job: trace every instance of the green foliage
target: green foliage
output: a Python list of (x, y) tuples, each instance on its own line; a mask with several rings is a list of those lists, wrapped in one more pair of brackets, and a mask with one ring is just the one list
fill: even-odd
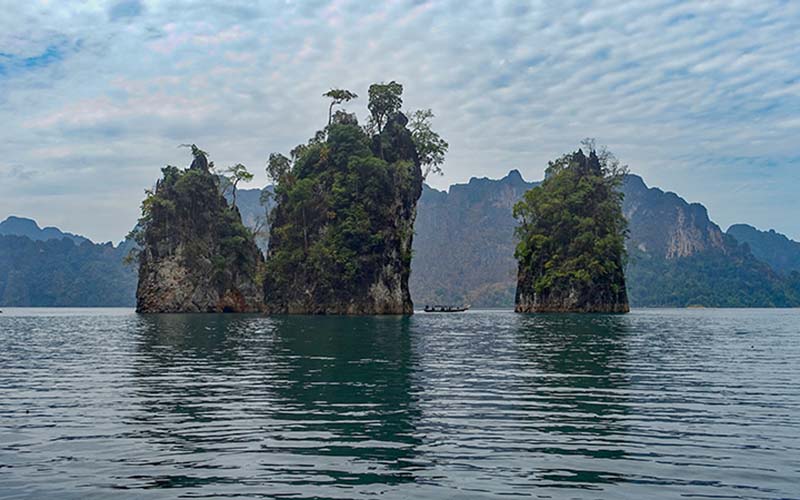
[(513, 215), (521, 222), (516, 231), (519, 241), (515, 254), (520, 263), (534, 278), (533, 287), (540, 294), (556, 289), (567, 290), (574, 286), (587, 286), (591, 284), (618, 283), (622, 274), (625, 251), (626, 222), (622, 213), (622, 195), (619, 189), (624, 170), (608, 158), (602, 159), (592, 150), (587, 158), (581, 149), (574, 153), (565, 155), (549, 164), (544, 182), (525, 193), (523, 199), (514, 206)]
[(34, 241), (26, 236), (0, 236), (0, 306), (37, 307), (116, 307), (133, 306), (136, 286), (136, 269), (123, 264), (123, 259), (128, 250), (127, 246), (114, 247), (109, 244), (96, 244), (86, 241), (78, 245), (66, 238), (41, 241)]
[[(281, 153), (271, 153), (267, 164), (266, 171), (269, 179), (276, 184), (280, 183), (291, 170), (292, 161)], [(299, 150), (296, 154), (300, 154)]]
[(232, 188), (232, 205), (236, 207), (236, 194), (239, 182), (250, 182), (254, 177), (254, 175), (248, 171), (246, 167), (242, 163), (238, 163), (229, 167), (225, 170), (226, 178)]
[[(419, 168), (413, 161), (415, 154), (410, 132), (402, 126), (399, 131), (392, 129), (392, 134), (404, 133), (410, 150), (399, 151), (395, 135), (387, 138), (370, 137), (353, 115), (338, 111), (326, 129), (327, 134), (315, 137), (291, 151), (291, 159), (279, 154), (271, 154), (268, 166), (268, 174), (276, 182), (274, 195), (277, 206), (271, 217), (270, 247), (266, 265), (266, 292), (277, 297), (305, 294), (319, 302), (345, 300), (372, 282), (384, 263), (386, 249), (399, 248), (399, 240), (406, 234), (396, 228), (398, 217), (397, 195), (409, 187), (415, 170), (420, 185)], [(381, 129), (386, 128), (389, 119), (400, 111), (402, 86), (393, 82), (385, 85), (370, 86), (370, 110)], [(374, 151), (374, 144), (382, 142), (386, 158), (394, 158), (390, 162)], [(411, 260), (409, 251), (399, 259)]]
[(373, 84), (369, 86), (368, 93), (369, 99), (368, 108), (371, 114), (369, 128), (372, 133), (381, 133), (389, 119), (401, 109), (402, 105), (402, 100), (403, 86), (395, 81), (387, 83)]
[[(214, 256), (214, 269), (221, 271), (228, 267), (255, 268), (254, 256), (249, 245), (253, 238), (252, 232), (242, 224), (239, 213), (235, 206), (235, 189), (233, 193), (234, 204), (229, 207), (220, 192), (220, 180), (229, 180), (234, 187), (238, 182), (251, 180), (253, 176), (243, 164), (237, 164), (226, 170), (230, 178), (217, 176), (204, 169), (189, 168), (182, 170), (170, 165), (162, 169), (162, 176), (154, 190), (148, 190), (142, 205), (142, 215), (132, 235), (140, 247), (166, 254), (174, 253), (179, 245), (183, 244), (183, 256), (188, 268), (198, 267), (196, 263), (210, 256)], [(197, 150), (204, 159), (207, 153)], [(224, 258), (224, 263), (220, 265), (219, 258)]]
[(800, 274), (794, 277), (783, 278), (777, 275), (765, 264), (757, 260), (746, 249), (739, 247), (726, 254), (721, 252), (708, 252), (679, 259), (665, 259), (654, 257), (637, 249), (632, 249), (628, 269), (629, 294), (632, 302), (641, 306), (656, 307), (686, 307), (693, 306), (716, 307), (796, 307), (800, 305)]
[(201, 158), (206, 159), (209, 157), (208, 153), (202, 150), (195, 144), (180, 144), (179, 147), (190, 148), (193, 158), (197, 159)]
[(430, 123), (434, 115), (431, 109), (413, 111), (410, 116), (409, 128), (412, 134), (412, 138), (416, 147), (423, 170), (423, 179), (426, 179), (431, 172), (440, 175), (444, 174), (441, 169), (449, 144), (440, 137), (439, 134), (432, 130)]

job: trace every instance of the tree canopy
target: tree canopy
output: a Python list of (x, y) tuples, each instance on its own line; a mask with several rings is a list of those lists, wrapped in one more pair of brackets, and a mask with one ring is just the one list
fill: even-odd
[(369, 96), (368, 109), (371, 114), (369, 126), (373, 133), (381, 133), (391, 117), (401, 109), (403, 101), (402, 100), (403, 86), (394, 81), (388, 83), (372, 84), (368, 90), (368, 98)]
[(432, 130), (431, 121), (434, 115), (431, 109), (425, 109), (423, 110), (418, 110), (410, 114), (410, 120), (409, 125), (423, 171), (423, 179), (427, 178), (429, 174), (434, 173), (442, 176), (442, 171), (441, 166), (444, 161), (445, 155), (450, 145), (441, 138), (439, 134)]
[(227, 168), (225, 171), (226, 176), (232, 187), (232, 206), (236, 207), (236, 195), (239, 182), (250, 182), (255, 177), (242, 163), (238, 163)]

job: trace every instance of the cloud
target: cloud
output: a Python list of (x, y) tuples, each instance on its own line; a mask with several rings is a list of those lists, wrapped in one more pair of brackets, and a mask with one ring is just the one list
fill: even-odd
[[(186, 164), (189, 158), (176, 144), (194, 142), (210, 152), (217, 164), (246, 163), (264, 183), (263, 165), (270, 151), (287, 151), (323, 125), (328, 108), (320, 94), (333, 87), (349, 88), (364, 97), (369, 83), (395, 79), (405, 84), (407, 108), (434, 108), (436, 127), (451, 145), (443, 177), (432, 180), (438, 188), (476, 176), (499, 177), (516, 167), (529, 179), (541, 178), (547, 160), (576, 147), (581, 137), (594, 136), (651, 183), (706, 204), (721, 226), (742, 221), (800, 236), (795, 220), (800, 204), (793, 192), (800, 167), (794, 146), (800, 112), (800, 58), (793, 39), (800, 28), (800, 4), (778, 0), (689, 2), (670, 0), (574, 0), (529, 3), (468, 0), (361, 2), (353, 0), (273, 1), (140, 2), (127, 0), (105, 3), (24, 3), (0, 19), (0, 133), (7, 168), (32, 174), (0, 183), (0, 216), (30, 208), (43, 222), (104, 240), (121, 238), (134, 223), (143, 188), (151, 186), (164, 164)], [(352, 102), (348, 109), (366, 117), (364, 98)], [(103, 217), (96, 212), (102, 199)]]
[(144, 11), (144, 6), (140, 0), (119, 0), (112, 4), (109, 9), (109, 20), (114, 21), (130, 18), (134, 18), (141, 15)]

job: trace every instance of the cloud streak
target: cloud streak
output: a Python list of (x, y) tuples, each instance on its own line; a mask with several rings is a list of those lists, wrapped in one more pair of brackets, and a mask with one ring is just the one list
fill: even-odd
[[(443, 177), (432, 180), (438, 188), (476, 176), (501, 176), (514, 167), (530, 179), (540, 178), (548, 160), (575, 147), (581, 138), (593, 135), (650, 182), (707, 205), (713, 218), (723, 225), (741, 221), (774, 228), (800, 239), (800, 202), (794, 194), (800, 163), (794, 147), (800, 113), (800, 54), (794, 41), (800, 26), (800, 4), (780, 0), (681, 2), (671, 0), (530, 2), (438, 1), (359, 2), (348, 0), (241, 2), (144, 2), (126, 0), (101, 4), (28, 3), (0, 19), (0, 136), (5, 157), (0, 160), (0, 217), (14, 212), (102, 240), (121, 238), (135, 221), (142, 190), (153, 184), (163, 164), (187, 164), (186, 154), (175, 145), (194, 141), (210, 152), (218, 165), (245, 162), (264, 182), (263, 165), (270, 151), (287, 151), (324, 124), (327, 110), (321, 94), (332, 87), (347, 87), (363, 96), (371, 82), (394, 79), (405, 83), (407, 108), (433, 107), (437, 128), (452, 145)], [(365, 117), (365, 102), (361, 98), (348, 107)]]

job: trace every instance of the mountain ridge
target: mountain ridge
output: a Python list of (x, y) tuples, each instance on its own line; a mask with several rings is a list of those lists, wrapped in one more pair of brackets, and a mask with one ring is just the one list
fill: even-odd
[(94, 243), (90, 239), (83, 236), (65, 232), (56, 227), (48, 226), (43, 228), (33, 219), (13, 215), (9, 215), (6, 219), (0, 222), (0, 235), (6, 235), (25, 236), (35, 241), (43, 241), (67, 238), (79, 245), (84, 242), (90, 242)]

